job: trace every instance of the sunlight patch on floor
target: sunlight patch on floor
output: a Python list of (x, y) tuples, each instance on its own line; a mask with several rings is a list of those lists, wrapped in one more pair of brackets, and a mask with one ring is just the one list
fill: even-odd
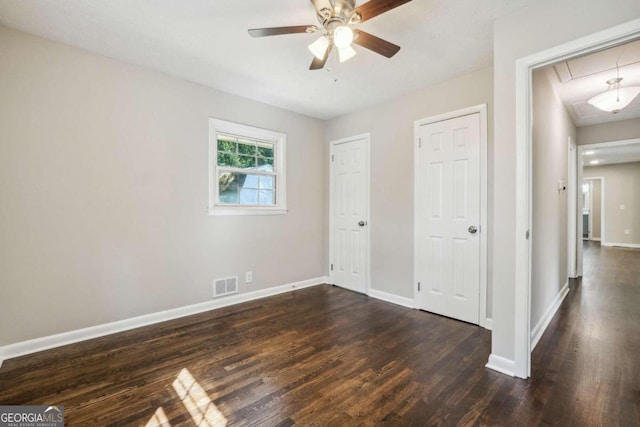
[(193, 377), (187, 368), (181, 370), (178, 376), (172, 385), (185, 407), (189, 412), (193, 420), (198, 427), (223, 427), (227, 425), (227, 420), (211, 400), (205, 391)]
[(171, 427), (167, 417), (162, 407), (158, 407), (158, 408), (145, 427)]

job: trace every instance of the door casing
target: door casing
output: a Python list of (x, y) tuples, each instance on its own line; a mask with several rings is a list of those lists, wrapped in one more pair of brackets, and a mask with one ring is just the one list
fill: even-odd
[(577, 149), (569, 135), (568, 140), (568, 180), (567, 184), (568, 192), (568, 265), (568, 278), (577, 278), (577, 227), (578, 217), (577, 188), (578, 164)]

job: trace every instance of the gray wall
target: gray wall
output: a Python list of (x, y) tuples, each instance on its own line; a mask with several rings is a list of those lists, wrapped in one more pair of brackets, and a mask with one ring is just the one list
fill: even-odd
[[(212, 279), (239, 274), (241, 293), (326, 275), (324, 219), (326, 183), (323, 159), (324, 122), (227, 94), (14, 31), (0, 28), (0, 258), (1, 283), (0, 341), (2, 345), (209, 300), (212, 299)], [(277, 216), (212, 217), (208, 215), (208, 119), (212, 116), (287, 133), (288, 214)], [(255, 283), (244, 285), (244, 272), (251, 270)]]
[(640, 136), (640, 118), (631, 119), (612, 122), (580, 127), (577, 130), (577, 145), (591, 144), (616, 141), (639, 138)]
[[(604, 239), (603, 244), (609, 244), (614, 243), (623, 244), (640, 245), (640, 162), (622, 164), (584, 167), (584, 180), (593, 177), (604, 177)], [(629, 235), (623, 234), (626, 228), (630, 231)], [(625, 206), (624, 210), (620, 209), (621, 204)]]
[(533, 159), (533, 196), (531, 309), (531, 327), (535, 328), (553, 303), (568, 279), (567, 265), (568, 229), (568, 191), (558, 191), (558, 181), (563, 179), (566, 184), (568, 175), (568, 138), (575, 140), (576, 129), (562, 102), (555, 92), (550, 79), (555, 77), (552, 69), (543, 69), (533, 73), (532, 99), (533, 111), (532, 149)]
[(494, 192), (493, 223), (497, 225), (493, 230), (493, 250), (495, 254), (493, 265), (494, 297), (492, 351), (494, 355), (510, 360), (515, 360), (515, 264), (513, 257), (516, 247), (515, 229), (516, 183), (516, 145), (516, 84), (515, 73), (517, 60), (527, 56), (640, 17), (640, 3), (636, 0), (541, 0), (529, 3), (527, 8), (496, 21), (494, 25), (494, 102), (495, 127), (494, 150)]
[[(413, 185), (414, 121), (423, 118), (479, 104), (489, 103), (488, 133), (489, 171), (491, 167), (493, 149), (492, 140), (492, 69), (483, 69), (428, 88), (422, 89), (384, 104), (326, 122), (326, 141), (369, 132), (371, 136), (371, 257), (372, 288), (404, 297), (413, 298), (413, 264), (414, 259), (413, 242), (413, 214), (414, 204)], [(492, 193), (488, 194), (491, 206)]]

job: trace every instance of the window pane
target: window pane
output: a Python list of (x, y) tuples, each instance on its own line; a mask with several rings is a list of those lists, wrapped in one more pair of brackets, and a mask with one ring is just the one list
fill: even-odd
[(260, 176), (259, 179), (259, 184), (258, 188), (262, 190), (273, 190), (274, 186), (274, 177), (272, 176)]
[(237, 204), (238, 202), (238, 189), (239, 185), (242, 185), (242, 181), (244, 181), (244, 176), (239, 177), (239, 174), (225, 173), (221, 173), (218, 179), (219, 199), (220, 203)]
[(219, 174), (219, 188), (225, 189), (228, 187), (233, 187), (240, 188), (244, 186), (248, 176), (247, 174), (242, 173), (228, 172), (224, 171)]
[(219, 152), (218, 155), (218, 166), (228, 167), (232, 167), (244, 169), (255, 169), (256, 165), (256, 157), (244, 156), (242, 155)]
[(240, 204), (245, 205), (257, 205), (258, 203), (258, 190), (254, 189), (246, 189), (244, 188), (240, 190)]
[(240, 141), (238, 144), (238, 152), (241, 154), (249, 155), (254, 156), (256, 155), (256, 148), (255, 143), (252, 143), (248, 141)]
[(218, 148), (219, 153), (220, 151), (232, 153), (236, 153), (236, 145), (235, 140), (229, 137), (223, 136), (222, 135), (218, 137)]
[(226, 191), (220, 191), (219, 196), (219, 202), (223, 204), (238, 204), (239, 196), (237, 189), (238, 188), (233, 188), (235, 189), (230, 189)]
[(232, 172), (221, 172), (218, 180), (219, 196), (219, 203), (224, 204), (255, 205), (275, 205), (275, 176), (265, 176), (253, 174), (248, 174)]
[(274, 160), (271, 158), (264, 158), (258, 157), (258, 169), (262, 171), (268, 171), (273, 172), (274, 170)]
[(240, 163), (238, 154), (233, 154), (221, 152), (218, 152), (218, 166), (237, 167), (235, 166)]
[(260, 146), (258, 148), (258, 155), (262, 157), (274, 157), (273, 151), (274, 151), (272, 146), (268, 147)]
[(274, 191), (260, 190), (259, 193), (259, 204), (262, 205), (271, 205), (275, 204), (274, 195)]
[(244, 177), (244, 181), (242, 185), (243, 190), (244, 189), (258, 189), (259, 187), (259, 182), (260, 176), (258, 175), (243, 175)]
[(238, 163), (238, 164), (234, 166), (239, 168), (246, 169), (255, 169), (256, 167), (256, 157), (252, 156), (253, 157), (240, 155)]

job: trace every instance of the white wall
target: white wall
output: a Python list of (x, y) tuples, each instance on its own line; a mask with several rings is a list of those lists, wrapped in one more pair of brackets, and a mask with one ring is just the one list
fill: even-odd
[(567, 153), (568, 137), (575, 141), (576, 129), (560, 98), (554, 91), (551, 79), (556, 77), (552, 69), (541, 69), (533, 73), (532, 97), (533, 113), (532, 147), (533, 161), (532, 263), (531, 298), (531, 324), (533, 329), (542, 321), (544, 316), (557, 298), (568, 279), (567, 267), (568, 263), (568, 200), (567, 191), (558, 191), (558, 180), (563, 180), (566, 184), (568, 177), (568, 157)]
[[(604, 177), (604, 214), (605, 244), (617, 243), (621, 244), (640, 245), (640, 162), (584, 167), (583, 174), (585, 180), (594, 177)], [(629, 235), (625, 234), (624, 230), (629, 230)], [(622, 204), (625, 209), (620, 209)]]
[(576, 137), (577, 145), (591, 144), (640, 138), (640, 118), (632, 119), (611, 122), (581, 127), (577, 128), (577, 135)]
[(494, 26), (494, 114), (495, 118), (494, 163), (494, 187), (493, 245), (494, 256), (493, 267), (494, 304), (493, 317), (492, 351), (494, 355), (513, 361), (515, 357), (515, 263), (512, 256), (516, 249), (515, 228), (515, 217), (516, 195), (515, 191), (516, 167), (515, 162), (516, 120), (515, 71), (516, 60), (630, 20), (640, 17), (640, 2), (632, 0), (541, 0), (512, 15), (499, 19)]
[[(326, 127), (326, 137), (328, 141), (368, 132), (371, 134), (371, 258), (372, 288), (407, 298), (413, 298), (413, 163), (414, 121), (423, 118), (483, 103), (489, 103), (489, 170), (491, 170), (492, 142), (492, 69), (484, 69), (423, 89), (375, 107), (329, 121)], [(492, 196), (489, 192), (489, 204)]]
[[(324, 122), (224, 93), (11, 30), (0, 28), (0, 236), (0, 269), (1, 273), (0, 346), (43, 336), (210, 300), (212, 296), (212, 279), (239, 274), (241, 293), (325, 275), (324, 226), (325, 205)], [(208, 215), (208, 118), (214, 117), (287, 133), (288, 214), (275, 216), (212, 217)], [(254, 284), (244, 286), (244, 271), (253, 271)]]

